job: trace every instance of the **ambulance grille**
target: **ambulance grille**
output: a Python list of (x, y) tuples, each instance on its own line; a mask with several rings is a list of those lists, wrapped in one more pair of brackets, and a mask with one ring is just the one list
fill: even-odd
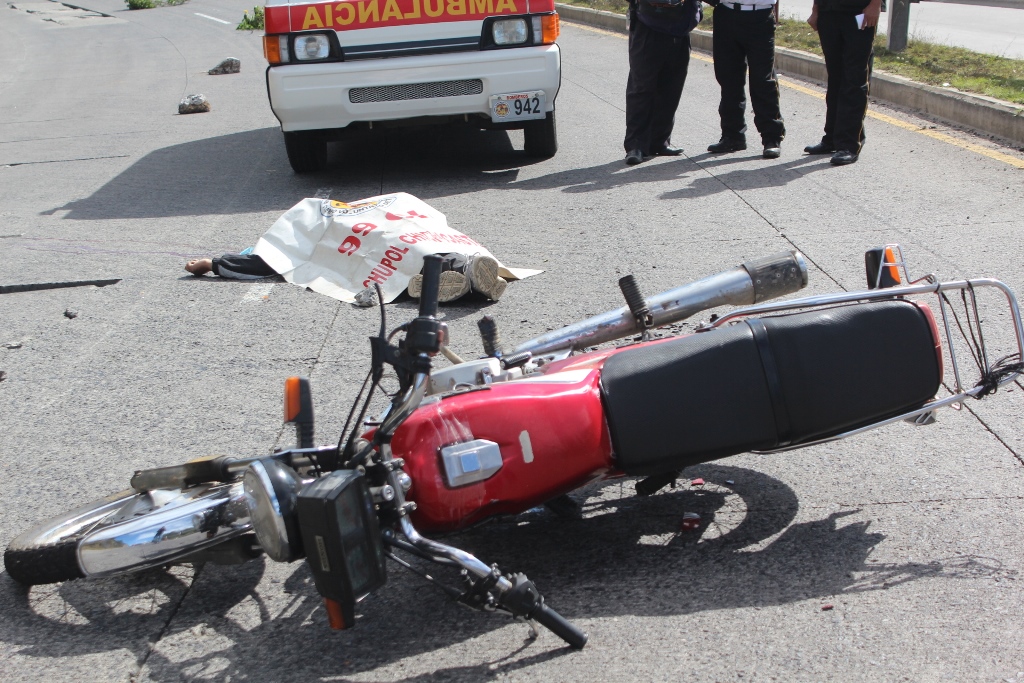
[(482, 80), (478, 79), (396, 85), (376, 87), (354, 88), (349, 91), (349, 101), (354, 103), (380, 102), (448, 97), (480, 94), (483, 90)]

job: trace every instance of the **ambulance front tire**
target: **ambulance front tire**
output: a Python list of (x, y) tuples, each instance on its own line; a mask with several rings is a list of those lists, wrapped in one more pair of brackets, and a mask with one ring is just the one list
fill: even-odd
[(528, 156), (543, 159), (552, 158), (557, 152), (558, 148), (555, 117), (555, 111), (549, 111), (544, 119), (527, 122), (523, 128), (524, 138), (524, 150)]
[(321, 171), (327, 167), (327, 141), (315, 132), (299, 131), (299, 132), (283, 132), (287, 155), (291, 166), (296, 173), (305, 173)]

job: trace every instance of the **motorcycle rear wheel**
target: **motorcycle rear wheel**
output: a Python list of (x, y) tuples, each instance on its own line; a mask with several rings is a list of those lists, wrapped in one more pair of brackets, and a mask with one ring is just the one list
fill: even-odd
[(18, 583), (31, 586), (85, 578), (108, 577), (165, 565), (242, 535), (251, 529), (241, 498), (241, 483), (229, 484), (208, 484), (177, 491), (161, 490), (140, 493), (129, 489), (38, 524), (14, 539), (3, 553), (7, 574)]

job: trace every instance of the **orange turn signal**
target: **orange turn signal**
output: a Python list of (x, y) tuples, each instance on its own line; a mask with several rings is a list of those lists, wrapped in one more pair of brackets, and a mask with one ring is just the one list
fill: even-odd
[(343, 630), (347, 628), (344, 616), (342, 605), (336, 600), (329, 598), (324, 598), (329, 625), (332, 630)]
[(289, 423), (295, 421), (301, 410), (301, 395), (300, 391), (301, 383), (300, 378), (296, 376), (287, 378), (285, 384), (284, 409), (284, 422)]
[(282, 63), (280, 48), (281, 36), (275, 35), (268, 36), (266, 34), (263, 38), (264, 56), (271, 65)]
[(888, 264), (894, 264), (887, 266), (888, 274), (896, 284), (901, 284), (901, 278), (899, 273), (899, 269), (897, 265), (898, 262), (891, 247), (887, 247), (884, 251), (884, 258), (883, 263)]
[(542, 30), (542, 44), (551, 44), (556, 41), (560, 33), (560, 22), (558, 13), (541, 16)]

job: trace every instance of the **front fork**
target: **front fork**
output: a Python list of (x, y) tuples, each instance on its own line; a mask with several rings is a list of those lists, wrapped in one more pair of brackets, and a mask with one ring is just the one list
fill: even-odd
[(463, 572), (468, 584), (467, 590), (453, 597), (470, 606), (485, 610), (505, 609), (515, 617), (529, 620), (534, 626), (544, 625), (574, 648), (583, 648), (589, 636), (548, 607), (534, 584), (523, 574), (504, 575), (495, 566), (489, 566), (472, 554), (455, 547), (422, 536), (415, 528), (409, 516), (416, 508), (415, 502), (407, 500), (405, 494), (410, 479), (403, 470), (404, 460), (394, 457), (390, 443), (394, 431), (418, 406), (424, 395), (429, 375), (416, 372), (409, 387), (400, 399), (395, 403), (374, 437), (379, 467), (384, 473), (384, 484), (394, 492), (393, 498), (381, 504), (395, 516), (395, 528), (405, 537), (405, 543), (397, 540), (393, 532), (385, 532), (385, 542), (393, 546), (410, 550), (418, 556), (442, 564), (459, 567)]

